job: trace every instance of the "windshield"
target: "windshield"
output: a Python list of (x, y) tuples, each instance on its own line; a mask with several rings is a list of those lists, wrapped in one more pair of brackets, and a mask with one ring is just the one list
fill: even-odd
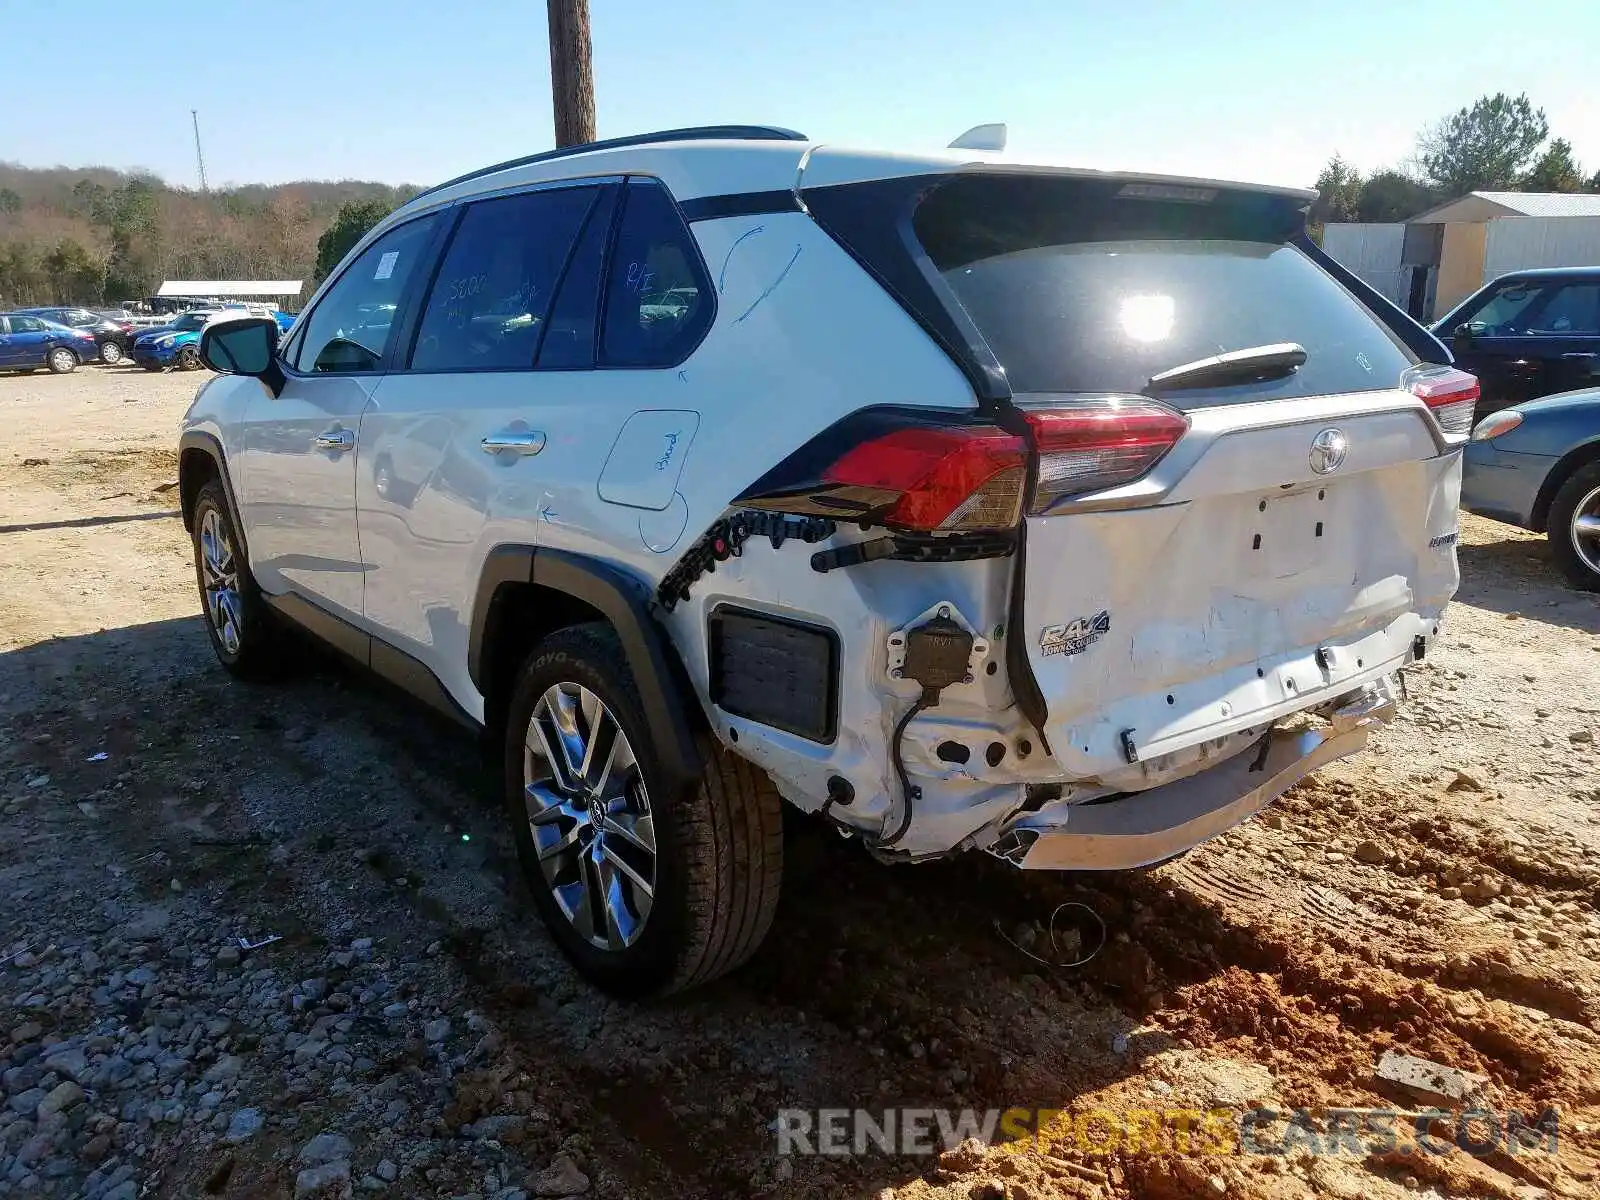
[(193, 331), (202, 329), (213, 314), (209, 313), (185, 313), (177, 318), (172, 324), (173, 328), (179, 331)]
[(1099, 181), (968, 175), (933, 192), (915, 212), (914, 231), (944, 280), (989, 343), (1016, 392), (1140, 392), (1152, 376), (1201, 359), (1271, 344), (1296, 343), (1306, 351), (1305, 365), (1278, 378), (1185, 391), (1183, 407), (1302, 395), (1343, 393), (1395, 386), (1414, 358), (1362, 304), (1287, 240), (1284, 222), (1250, 204), (1125, 198)]

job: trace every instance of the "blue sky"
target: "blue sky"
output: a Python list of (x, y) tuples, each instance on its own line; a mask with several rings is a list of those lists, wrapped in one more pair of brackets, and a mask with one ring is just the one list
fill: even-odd
[[(942, 145), (973, 123), (1007, 121), (1013, 148), (1095, 167), (1123, 167), (1307, 185), (1335, 149), (1366, 170), (1412, 155), (1417, 130), (1488, 91), (1527, 92), (1590, 171), (1600, 167), (1600, 92), (1592, 69), (1600, 35), (1600, 5), (1591, 0), (1546, 0), (1528, 22), (1502, 0), (1344, 0), (1321, 4), (1114, 0), (804, 0), (592, 0), (599, 136), (707, 122), (784, 124), (826, 141), (907, 148)], [(181, 185), (196, 183), (189, 109), (199, 108), (210, 181), (218, 183), (345, 177), (423, 183), (552, 145), (544, 6), (539, 0), (264, 0), (260, 3), (72, 0), (68, 52), (62, 56), (63, 14), (40, 0), (0, 0), (0, 43), (38, 53), (7, 53), (0, 88), (0, 158), (32, 165), (89, 164), (148, 168)]]

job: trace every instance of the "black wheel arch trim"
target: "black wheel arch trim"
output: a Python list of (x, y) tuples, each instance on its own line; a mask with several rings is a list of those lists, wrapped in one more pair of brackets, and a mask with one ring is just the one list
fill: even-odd
[(249, 561), (248, 543), (240, 513), (240, 509), (232, 484), (225, 453), (219, 439), (210, 433), (197, 430), (184, 431), (179, 440), (180, 492), (181, 511), (185, 529), (193, 533), (193, 506), (182, 486), (182, 463), (184, 455), (191, 451), (200, 451), (212, 459), (217, 476), (221, 480), (233, 519), (234, 531), (247, 562)]
[(490, 552), (481, 573), (469, 629), (468, 668), (473, 682), (482, 693), (486, 687), (485, 656), (493, 641), (494, 595), (507, 583), (528, 583), (568, 595), (598, 611), (615, 629), (632, 672), (640, 703), (662, 766), (675, 790), (685, 788), (700, 779), (702, 763), (690, 714), (699, 711), (697, 699), (666, 634), (649, 610), (650, 591), (639, 581), (607, 562), (562, 550), (522, 545), (501, 545)]

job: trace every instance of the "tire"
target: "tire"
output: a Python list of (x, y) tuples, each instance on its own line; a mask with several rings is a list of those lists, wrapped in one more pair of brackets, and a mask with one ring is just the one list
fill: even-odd
[(155, 361), (152, 361), (141, 364), (146, 371), (151, 372), (158, 372), (164, 369), (162, 363)]
[(284, 656), (280, 630), (250, 571), (247, 557), (240, 548), (235, 522), (221, 480), (213, 479), (202, 486), (195, 500), (192, 537), (197, 582), (207, 633), (213, 649), (224, 668), (239, 678), (258, 680), (274, 678), (281, 672)]
[(1547, 534), (1555, 561), (1573, 587), (1590, 592), (1600, 591), (1600, 528), (1593, 537), (1579, 537), (1578, 521), (1591, 519), (1600, 520), (1600, 463), (1593, 463), (1580, 469), (1565, 481), (1552, 500), (1547, 523)]
[[(541, 916), (560, 948), (586, 978), (607, 992), (629, 998), (666, 994), (708, 981), (739, 966), (757, 949), (770, 927), (780, 891), (783, 852), (781, 799), (766, 773), (702, 738), (703, 777), (680, 796), (669, 796), (621, 645), (609, 625), (589, 624), (559, 630), (537, 646), (521, 669), (509, 711), (505, 742), (505, 800), (522, 870)], [(527, 743), (561, 754), (552, 695), (570, 702), (571, 726), (585, 747), (609, 719), (620, 732), (605, 759), (611, 771), (600, 791), (608, 810), (598, 833), (583, 814), (593, 809), (583, 786), (559, 787), (549, 759)], [(599, 906), (591, 883), (604, 884), (613, 903)], [(648, 879), (650, 893), (642, 897), (637, 880)], [(641, 851), (645, 835), (655, 850), (652, 856)], [(544, 732), (542, 740), (533, 725), (537, 712)]]
[(51, 373), (62, 374), (71, 373), (78, 365), (78, 359), (75, 353), (67, 347), (59, 346), (51, 349), (47, 355), (46, 364)]
[(99, 346), (99, 359), (102, 364), (108, 366), (118, 366), (124, 361), (125, 356), (120, 346), (114, 341), (108, 340)]
[(202, 364), (197, 346), (193, 344), (186, 344), (178, 350), (176, 357), (176, 366), (178, 370), (189, 371), (199, 369)]

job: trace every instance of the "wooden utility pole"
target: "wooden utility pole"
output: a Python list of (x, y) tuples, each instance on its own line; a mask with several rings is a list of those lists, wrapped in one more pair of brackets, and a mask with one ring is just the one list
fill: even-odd
[(547, 0), (552, 89), (556, 147), (566, 147), (595, 140), (595, 109), (588, 0)]

